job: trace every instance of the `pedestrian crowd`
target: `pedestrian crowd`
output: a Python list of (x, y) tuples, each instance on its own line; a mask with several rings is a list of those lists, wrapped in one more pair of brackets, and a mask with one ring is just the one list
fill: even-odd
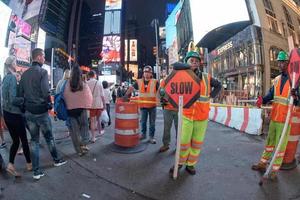
[[(158, 104), (162, 106), (163, 110), (164, 126), (162, 140), (163, 145), (157, 150), (161, 153), (168, 151), (170, 147), (172, 125), (174, 124), (177, 139), (178, 115), (178, 108), (171, 104), (166, 93), (166, 78), (160, 81), (153, 78), (152, 66), (146, 65), (143, 70), (143, 76), (131, 85), (124, 83), (116, 85), (110, 91), (108, 81), (98, 81), (95, 72), (91, 70), (87, 75), (86, 81), (78, 64), (74, 62), (69, 69), (65, 70), (62, 78), (56, 86), (56, 93), (62, 93), (66, 105), (67, 117), (65, 122), (75, 150), (78, 156), (83, 156), (89, 152), (88, 143), (96, 143), (97, 137), (104, 134), (105, 125), (111, 126), (110, 111), (110, 105), (111, 99), (115, 104), (119, 99), (124, 102), (129, 101), (130, 97), (138, 93), (138, 104), (140, 111), (140, 140), (146, 140), (151, 144), (156, 144), (155, 131), (156, 133), (155, 123)], [(37, 48), (32, 51), (32, 66), (20, 76), (16, 71), (16, 57), (8, 57), (5, 62), (5, 75), (1, 84), (2, 105), (4, 121), (12, 140), (9, 155), (9, 162), (6, 167), (7, 172), (16, 177), (22, 176), (14, 167), (14, 161), (21, 142), (24, 156), (26, 160), (26, 169), (33, 172), (33, 178), (37, 180), (45, 175), (41, 169), (39, 162), (40, 132), (44, 137), (55, 166), (63, 166), (66, 162), (58, 153), (52, 131), (52, 124), (48, 112), (52, 107), (47, 70), (42, 68), (45, 61), (45, 55), (42, 49)], [(175, 70), (189, 70), (199, 79), (200, 93), (198, 99), (188, 108), (183, 108), (182, 125), (182, 133), (180, 138), (179, 161), (178, 166), (179, 170), (185, 166), (185, 170), (192, 175), (196, 175), (196, 168), (203, 145), (206, 133), (211, 99), (216, 98), (223, 87), (220, 82), (204, 71), (199, 53), (193, 49), (186, 53), (185, 63), (173, 65)], [(295, 105), (299, 105), (299, 89), (291, 89), (287, 74), (288, 56), (285, 52), (280, 52), (277, 59), (282, 73), (276, 78), (272, 87), (265, 97), (259, 97), (256, 103), (258, 107), (273, 100), (270, 127), (265, 149), (259, 162), (252, 166), (253, 170), (264, 172), (280, 138), (288, 108), (289, 97), (293, 96), (295, 100)], [(290, 126), (272, 166), (270, 178), (275, 179), (276, 173), (280, 168), (287, 143)], [(2, 129), (0, 129), (1, 149), (6, 146)], [(30, 132), (32, 149), (30, 150), (26, 131)], [(174, 172), (175, 166), (171, 166), (170, 175)], [(105, 122), (101, 118), (107, 116)], [(1, 155), (0, 162), (4, 162)]]

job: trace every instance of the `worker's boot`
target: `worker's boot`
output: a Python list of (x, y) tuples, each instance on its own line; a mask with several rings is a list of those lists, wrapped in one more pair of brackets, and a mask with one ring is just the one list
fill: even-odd
[(257, 164), (252, 165), (251, 169), (257, 171), (263, 172), (263, 174), (266, 170), (267, 164), (265, 163), (260, 162)]
[(274, 171), (269, 174), (269, 179), (273, 181), (276, 181), (277, 180), (277, 176), (276, 171), (275, 173)]

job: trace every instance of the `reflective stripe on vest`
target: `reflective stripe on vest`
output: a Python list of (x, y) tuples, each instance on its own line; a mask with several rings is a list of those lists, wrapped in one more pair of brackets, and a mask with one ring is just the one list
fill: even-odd
[(157, 104), (156, 97), (156, 89), (157, 81), (154, 79), (150, 79), (147, 86), (148, 86), (147, 89), (145, 88), (144, 81), (143, 79), (138, 79), (137, 81), (139, 89), (139, 107), (142, 108), (149, 108), (156, 107), (156, 102)]
[(200, 92), (201, 94), (197, 101), (201, 102), (205, 102), (205, 103), (209, 102), (210, 98), (209, 99), (208, 85), (209, 83), (208, 78), (208, 74), (204, 73), (202, 73), (202, 77), (204, 81), (203, 82), (205, 85), (205, 91), (203, 94), (201, 90)]

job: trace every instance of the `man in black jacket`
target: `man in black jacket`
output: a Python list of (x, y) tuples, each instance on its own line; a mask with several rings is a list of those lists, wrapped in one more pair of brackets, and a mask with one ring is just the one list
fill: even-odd
[(25, 115), (30, 132), (32, 140), (32, 159), (33, 171), (34, 173), (33, 178), (37, 180), (41, 178), (44, 174), (39, 168), (39, 146), (40, 130), (44, 137), (54, 161), (54, 166), (60, 166), (66, 163), (66, 161), (62, 160), (58, 155), (55, 145), (54, 138), (52, 132), (52, 126), (50, 118), (47, 110), (52, 108), (50, 97), (48, 75), (46, 70), (41, 67), (45, 61), (45, 55), (42, 49), (37, 48), (32, 51), (32, 65), (22, 76), (20, 82), (20, 92), (19, 96), (24, 98)]

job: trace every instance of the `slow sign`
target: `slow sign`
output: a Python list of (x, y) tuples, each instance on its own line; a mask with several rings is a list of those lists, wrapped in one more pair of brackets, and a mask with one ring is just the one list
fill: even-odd
[(178, 108), (178, 106), (179, 96), (183, 96), (183, 108), (189, 108), (200, 96), (200, 80), (195, 74), (192, 70), (188, 69), (186, 70), (173, 70), (171, 74), (166, 78), (165, 83), (165, 88), (166, 94), (170, 103), (176, 108)]
[(299, 84), (300, 68), (300, 53), (298, 48), (294, 48), (291, 53), (289, 61), (288, 70), (289, 79), (292, 86), (292, 83), (293, 73), (295, 73), (295, 84), (294, 88), (297, 88)]

